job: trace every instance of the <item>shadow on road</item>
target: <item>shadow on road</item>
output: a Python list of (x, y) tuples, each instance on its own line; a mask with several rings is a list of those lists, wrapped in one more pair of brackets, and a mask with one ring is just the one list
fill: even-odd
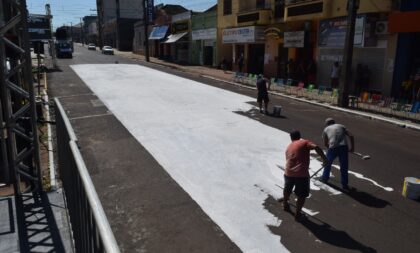
[(366, 192), (359, 191), (355, 188), (351, 186), (350, 191), (344, 191), (339, 187), (330, 183), (327, 183), (328, 186), (342, 192), (344, 194), (348, 196), (359, 203), (369, 207), (378, 208), (384, 208), (389, 205), (389, 206), (393, 205), (391, 203), (385, 200), (376, 197)]
[[(283, 211), (280, 204), (270, 194), (263, 204), (266, 210), (282, 221), (280, 226), (268, 226), (271, 232), (280, 236), (281, 238), (281, 243), (287, 247), (290, 251), (299, 252), (339, 252), (345, 249), (350, 250), (354, 250), (365, 253), (373, 253), (377, 252), (376, 250), (363, 244), (352, 237), (346, 232), (335, 228), (323, 221), (314, 217), (308, 216), (308, 219), (304, 220), (300, 223), (296, 222), (291, 214)], [(318, 240), (314, 240), (315, 237)], [(321, 241), (321, 243), (316, 241)]]
[(40, 196), (29, 194), (16, 197), (16, 214), (18, 223), (19, 243), (21, 252), (54, 252), (58, 253), (65, 252), (62, 240), (48, 198), (46, 194), (41, 194)]

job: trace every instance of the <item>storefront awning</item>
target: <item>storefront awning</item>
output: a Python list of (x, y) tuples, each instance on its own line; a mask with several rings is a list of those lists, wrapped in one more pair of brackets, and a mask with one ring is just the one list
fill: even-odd
[(413, 11), (409, 12), (399, 12), (391, 13), (389, 16), (388, 32), (395, 32), (399, 33), (406, 32), (420, 32), (420, 22), (417, 21), (420, 20), (420, 11)]
[(158, 40), (163, 39), (166, 35), (168, 28), (168, 26), (159, 26), (157, 27), (153, 27), (153, 29), (151, 33), (150, 32), (149, 40)]
[(185, 33), (181, 33), (173, 34), (169, 35), (167, 41), (163, 42), (166, 43), (173, 43), (177, 41), (188, 33), (189, 32), (183, 32)]

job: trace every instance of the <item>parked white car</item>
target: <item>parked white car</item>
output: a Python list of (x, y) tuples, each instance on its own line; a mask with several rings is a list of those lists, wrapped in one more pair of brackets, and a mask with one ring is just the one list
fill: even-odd
[(89, 44), (88, 45), (88, 50), (96, 50), (96, 48), (95, 44), (91, 43)]
[(102, 54), (105, 54), (114, 55), (114, 51), (112, 47), (108, 46), (104, 46), (102, 49)]

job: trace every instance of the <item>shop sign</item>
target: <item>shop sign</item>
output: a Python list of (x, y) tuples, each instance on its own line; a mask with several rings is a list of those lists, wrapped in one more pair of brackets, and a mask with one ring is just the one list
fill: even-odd
[(305, 37), (305, 31), (297, 31), (295, 32), (285, 32), (284, 35), (284, 47), (287, 48), (302, 48), (304, 47)]
[(173, 33), (175, 33), (184, 32), (189, 30), (189, 26), (188, 22), (182, 22), (180, 23), (173, 23), (172, 26)]
[(147, 17), (149, 22), (153, 22), (154, 18), (155, 20), (155, 15), (154, 0), (148, 0), (146, 1), (147, 13)]
[(191, 18), (191, 11), (187, 11), (187, 12), (182, 13), (174, 15), (173, 17), (172, 15), (172, 22), (174, 22), (186, 20), (190, 20)]
[(216, 39), (217, 35), (217, 29), (215, 28), (210, 28), (208, 29), (193, 30), (192, 33), (192, 40), (209, 40)]
[(265, 38), (264, 33), (264, 28), (262, 27), (250, 26), (248, 27), (242, 27), (238, 28), (224, 29), (222, 35), (222, 39), (223, 43), (227, 44), (230, 43), (250, 43), (263, 42)]
[[(319, 47), (330, 48), (344, 48), (346, 34), (347, 28), (347, 16), (338, 18), (323, 20), (320, 22), (319, 33), (319, 39), (318, 43)], [(365, 21), (365, 16), (358, 16), (355, 23), (354, 46), (363, 46), (364, 39)]]

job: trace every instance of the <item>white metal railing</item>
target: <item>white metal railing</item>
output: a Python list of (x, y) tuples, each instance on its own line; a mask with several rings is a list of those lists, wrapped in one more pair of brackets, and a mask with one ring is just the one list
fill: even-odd
[(82, 156), (77, 145), (77, 139), (69, 120), (59, 100), (55, 98), (56, 111), (55, 113), (57, 140), (58, 162), (64, 189), (67, 205), (69, 212), (76, 252), (94, 252), (121, 253), (104, 211), (89, 174)]

